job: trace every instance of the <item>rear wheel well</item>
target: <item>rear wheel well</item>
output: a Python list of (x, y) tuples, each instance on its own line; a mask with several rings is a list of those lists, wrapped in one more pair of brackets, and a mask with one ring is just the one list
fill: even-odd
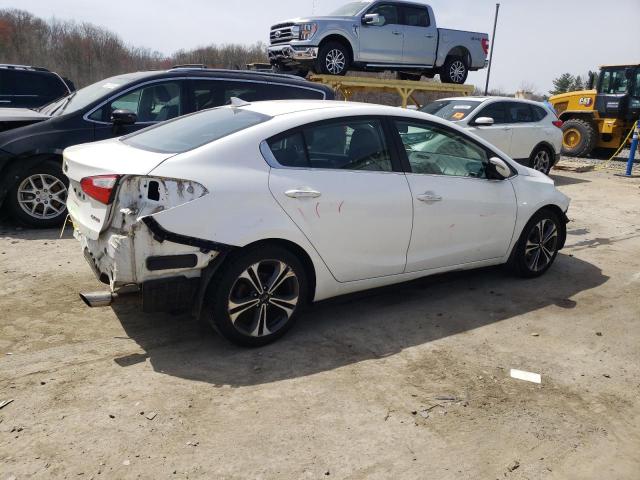
[(564, 112), (563, 112), (558, 115), (558, 118), (564, 122), (573, 119), (578, 119), (590, 122), (590, 123), (594, 123), (594, 117), (592, 114), (588, 113), (565, 112)]
[(350, 43), (344, 36), (337, 34), (331, 34), (321, 40), (319, 44), (319, 49), (325, 44), (332, 41), (337, 42), (341, 44), (346, 48), (349, 55), (349, 63), (353, 62), (354, 57), (354, 53), (352, 47)]
[(230, 258), (237, 256), (250, 249), (256, 249), (267, 246), (278, 246), (289, 251), (297, 257), (302, 263), (306, 273), (309, 287), (309, 296), (306, 300), (307, 303), (312, 303), (315, 294), (316, 280), (315, 268), (310, 257), (304, 249), (295, 243), (284, 239), (272, 238), (270, 239), (265, 239), (254, 242), (240, 248), (236, 248), (226, 257), (222, 263), (228, 262)]
[(464, 61), (469, 68), (471, 64), (471, 57), (470, 53), (466, 47), (462, 46), (456, 46), (449, 51), (445, 59), (451, 57), (458, 57), (464, 60)]

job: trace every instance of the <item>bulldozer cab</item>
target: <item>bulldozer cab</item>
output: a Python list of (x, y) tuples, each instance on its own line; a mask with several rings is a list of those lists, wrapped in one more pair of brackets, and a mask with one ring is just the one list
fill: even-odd
[(637, 119), (640, 113), (640, 66), (618, 65), (616, 66), (602, 66), (597, 80), (597, 84), (595, 85), (597, 92), (595, 107), (600, 117), (605, 118), (617, 118), (627, 120), (633, 120)]

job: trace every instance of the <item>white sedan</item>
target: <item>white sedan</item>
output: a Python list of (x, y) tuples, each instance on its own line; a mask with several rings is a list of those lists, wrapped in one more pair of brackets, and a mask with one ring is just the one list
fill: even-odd
[(488, 141), (520, 163), (547, 174), (560, 157), (563, 136), (561, 128), (563, 123), (552, 110), (543, 103), (521, 99), (502, 97), (458, 97), (438, 100), (423, 107), (423, 111), (451, 121)]
[(377, 105), (323, 101), (276, 101), (249, 103), (234, 99), (233, 104), (185, 116), (117, 139), (71, 147), (64, 150), (64, 170), (70, 179), (68, 206), (84, 254), (98, 278), (110, 286), (109, 292), (80, 294), (89, 306), (107, 305), (125, 293), (141, 292), (144, 311), (189, 309), (230, 340), (243, 345), (263, 345), (281, 336), (290, 328), (302, 304), (356, 291), (401, 282), (436, 273), (508, 263), (517, 274), (532, 278), (547, 271), (565, 242), (568, 200), (544, 174), (520, 165), (485, 141), (435, 116)]

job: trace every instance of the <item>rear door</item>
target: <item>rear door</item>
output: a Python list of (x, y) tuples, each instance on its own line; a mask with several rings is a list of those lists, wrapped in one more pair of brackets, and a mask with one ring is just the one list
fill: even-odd
[[(167, 80), (147, 82), (130, 88), (112, 98), (89, 115), (88, 119), (94, 123), (94, 133), (95, 141), (124, 135), (158, 123), (187, 113), (187, 107), (184, 80), (167, 79)], [(110, 120), (112, 111), (119, 109), (131, 111), (137, 115), (137, 120), (135, 124), (115, 127)]]
[(381, 3), (374, 6), (365, 13), (370, 14), (379, 14), (384, 20), (383, 25), (367, 25), (363, 24), (359, 26), (359, 61), (366, 62), (372, 64), (398, 64), (402, 63), (403, 40), (403, 32), (404, 26), (400, 24), (400, 12), (398, 6), (394, 4)]
[(425, 7), (413, 5), (402, 5), (400, 7), (404, 33), (403, 40), (403, 48), (402, 63), (409, 65), (433, 65), (435, 61), (435, 57), (437, 45), (437, 29), (434, 22), (429, 18), (429, 10)]
[[(481, 107), (468, 124), (468, 129), (472, 132), (494, 145), (499, 149), (509, 155), (511, 155), (511, 145), (512, 127), (506, 105), (507, 102), (501, 101), (494, 101), (483, 107)], [(473, 120), (481, 117), (488, 117), (493, 118), (493, 125), (476, 125)]]
[(530, 104), (523, 102), (517, 102), (507, 102), (507, 107), (512, 129), (510, 155), (513, 158), (523, 161), (529, 158), (535, 146), (544, 138), (544, 134), (541, 123), (537, 119)]
[(411, 235), (412, 203), (407, 181), (386, 141), (382, 120), (370, 117), (352, 117), (309, 125), (268, 140), (266, 157), (272, 166), (268, 186), (276, 200), (314, 246), (336, 279), (341, 282), (353, 281), (402, 273), (405, 267), (407, 249)]
[(324, 92), (310, 87), (306, 87), (251, 80), (236, 80), (217, 78), (200, 78), (187, 81), (191, 102), (191, 110), (196, 111), (228, 104), (232, 96), (247, 101), (258, 101), (284, 99), (316, 99), (320, 100), (325, 98)]

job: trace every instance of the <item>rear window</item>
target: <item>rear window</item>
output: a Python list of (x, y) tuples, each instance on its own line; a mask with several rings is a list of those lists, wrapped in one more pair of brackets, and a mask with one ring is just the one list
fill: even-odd
[(463, 120), (480, 105), (481, 101), (465, 100), (440, 100), (427, 105), (420, 110), (424, 112), (435, 115), (446, 120), (455, 121)]
[(185, 116), (150, 127), (130, 135), (123, 137), (121, 141), (130, 146), (146, 150), (163, 153), (182, 153), (196, 148), (239, 131), (269, 120), (271, 117), (248, 110), (229, 107), (220, 107)]

